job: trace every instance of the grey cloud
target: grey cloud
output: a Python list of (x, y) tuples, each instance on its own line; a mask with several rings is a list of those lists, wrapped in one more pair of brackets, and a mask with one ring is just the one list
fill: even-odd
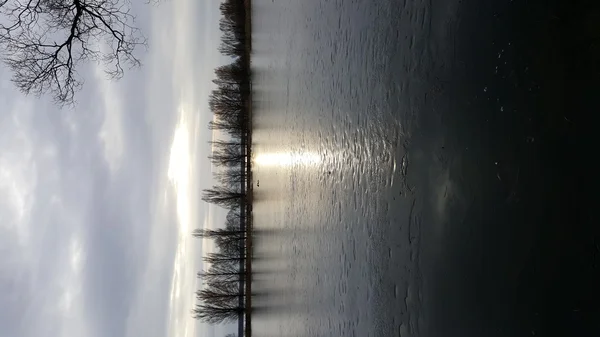
[[(122, 167), (116, 172), (109, 172), (97, 136), (103, 120), (102, 112), (94, 109), (76, 115), (69, 111), (49, 111), (39, 104), (34, 104), (31, 115), (15, 116), (21, 111), (2, 111), (2, 117), (7, 121), (20, 117), (22, 127), (3, 130), (10, 146), (16, 131), (24, 133), (31, 144), (27, 150), (32, 151), (26, 164), (35, 167), (33, 194), (27, 222), (20, 225), (28, 232), (26, 242), (20, 244), (14, 228), (2, 229), (1, 245), (11, 256), (0, 259), (0, 287), (2, 294), (0, 308), (0, 325), (5, 333), (14, 336), (60, 336), (61, 331), (73, 331), (66, 326), (73, 320), (62, 316), (57, 307), (66, 286), (63, 279), (70, 271), (68, 267), (72, 252), (68, 249), (73, 235), (80, 237), (83, 256), (79, 293), (75, 294), (85, 305), (78, 314), (90, 324), (86, 328), (100, 336), (125, 336), (132, 303), (137, 293), (137, 285), (141, 283), (148, 249), (152, 179), (156, 176), (150, 137), (141, 112), (128, 103), (125, 109), (131, 109), (131, 113), (124, 117), (125, 144), (130, 150)], [(0, 200), (0, 215), (12, 216), (13, 211), (5, 200)], [(164, 305), (149, 309), (149, 316), (165, 316)], [(165, 236), (165, 245), (173, 247), (174, 237)], [(163, 282), (162, 293), (168, 294), (167, 282)], [(167, 271), (171, 268), (167, 263), (163, 268)]]

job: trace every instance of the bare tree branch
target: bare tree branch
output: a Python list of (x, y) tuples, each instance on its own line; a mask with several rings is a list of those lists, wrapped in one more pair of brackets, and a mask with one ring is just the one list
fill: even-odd
[(1, 0), (0, 5), (0, 15), (4, 16), (0, 24), (0, 54), (4, 62), (13, 72), (12, 80), (19, 89), (26, 94), (51, 94), (55, 102), (61, 106), (73, 104), (75, 92), (81, 88), (84, 82), (77, 72), (77, 66), (86, 61), (102, 63), (108, 76), (114, 79), (122, 77), (125, 69), (140, 66), (140, 61), (134, 54), (138, 47), (146, 45), (146, 39), (138, 28), (134, 26), (135, 18), (131, 13), (130, 1), (122, 0)]

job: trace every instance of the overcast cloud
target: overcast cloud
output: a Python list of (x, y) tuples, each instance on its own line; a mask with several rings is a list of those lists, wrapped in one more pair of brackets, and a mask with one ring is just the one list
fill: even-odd
[(213, 70), (219, 59), (216, 49), (218, 37), (218, 1), (170, 0), (157, 6), (136, 4), (138, 22), (150, 40), (150, 50), (142, 56), (144, 67), (130, 72), (118, 83), (107, 81), (102, 69), (91, 63), (82, 69), (86, 82), (75, 109), (59, 110), (45, 98), (25, 97), (14, 89), (6, 69), (0, 66), (0, 250), (0, 328), (3, 336), (27, 337), (96, 336), (120, 337), (197, 336), (203, 328), (190, 318), (201, 246), (188, 235), (194, 227), (211, 225), (208, 209), (199, 199), (198, 191), (210, 183), (210, 168), (206, 162), (208, 133), (205, 123), (211, 118), (206, 102)]

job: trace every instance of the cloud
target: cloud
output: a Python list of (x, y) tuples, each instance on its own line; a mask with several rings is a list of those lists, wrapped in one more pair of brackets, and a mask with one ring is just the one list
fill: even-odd
[[(7, 335), (16, 336), (66, 336), (84, 332), (85, 319), (79, 295), (81, 288), (80, 278), (84, 257), (84, 253), (76, 232), (72, 230), (77, 212), (67, 214), (64, 204), (65, 196), (62, 192), (61, 174), (57, 160), (60, 156), (50, 128), (39, 130), (36, 123), (45, 119), (46, 113), (35, 101), (22, 97), (7, 85), (6, 96), (2, 97), (6, 103), (0, 117), (0, 216), (0, 245), (6, 252), (0, 256), (0, 291), (3, 295), (0, 302), (0, 324)], [(31, 324), (34, 318), (39, 324)]]
[[(139, 71), (129, 71), (119, 83), (106, 80), (102, 68), (94, 65), (81, 70), (90, 81), (79, 94), (76, 110), (58, 110), (44, 98), (25, 97), (14, 90), (6, 72), (0, 67), (0, 231), (0, 323), (6, 336), (34, 337), (59, 336), (117, 337), (140, 336), (193, 336), (198, 325), (190, 316), (198, 268), (199, 242), (193, 242), (188, 232), (203, 220), (206, 207), (200, 207), (198, 194), (210, 178), (210, 166), (206, 163), (208, 132), (203, 128), (211, 115), (206, 106), (206, 98), (211, 88), (212, 71), (218, 59), (213, 39), (217, 27), (216, 2), (199, 3), (191, 0), (175, 0), (155, 7), (135, 5), (136, 9), (147, 11), (139, 15), (140, 24), (150, 28), (152, 49), (147, 58), (148, 64)], [(169, 181), (169, 162), (172, 153), (177, 153), (178, 164), (171, 167), (174, 180)], [(177, 135), (174, 130), (180, 120), (186, 121)], [(208, 26), (213, 27), (202, 34), (195, 34)]]
[[(41, 101), (23, 97), (9, 86), (0, 96), (5, 103), (0, 116), (0, 242), (3, 252), (0, 257), (0, 325), (7, 336), (125, 336), (130, 313), (138, 310), (135, 300), (144, 274), (143, 266), (149, 251), (150, 193), (151, 180), (155, 179), (150, 163), (153, 157), (144, 123), (131, 123), (141, 115), (115, 119), (102, 110), (76, 111), (59, 111)], [(165, 318), (165, 305), (140, 310), (152, 316)], [(160, 273), (170, 277), (171, 263), (156, 266)], [(93, 101), (93, 87), (81, 93), (84, 99)], [(173, 240), (160, 242), (168, 249), (175, 247)], [(119, 137), (117, 143), (106, 143), (110, 137)], [(167, 293), (169, 288), (165, 285), (160, 291)]]
[(99, 137), (104, 149), (104, 156), (111, 170), (114, 171), (118, 169), (120, 165), (124, 151), (124, 146), (122, 120), (122, 100), (120, 95), (115, 89), (115, 82), (107, 79), (103, 66), (97, 63), (94, 67), (94, 77), (97, 83), (98, 90), (101, 96), (102, 105), (104, 109), (104, 120), (99, 133)]
[(83, 244), (77, 234), (73, 234), (69, 239), (65, 258), (69, 262), (64, 264), (64, 270), (60, 271), (58, 279), (58, 299), (55, 309), (63, 323), (57, 336), (90, 335), (90, 331), (88, 329), (87, 318), (85, 314), (85, 304), (81, 295), (83, 290), (82, 277), (82, 271), (85, 260), (85, 253)]
[[(33, 248), (30, 242), (31, 229), (29, 223), (29, 212), (32, 206), (31, 197), (36, 185), (36, 166), (32, 157), (33, 149), (31, 142), (25, 135), (27, 131), (22, 120), (31, 113), (31, 105), (21, 101), (16, 101), (8, 105), (8, 113), (0, 115), (0, 181), (0, 235), (0, 246), (4, 252), (0, 256), (0, 292), (6, 294), (0, 307), (0, 324), (5, 320), (22, 323), (18, 312), (10, 311), (10, 305), (18, 308), (22, 295), (31, 291), (30, 286), (31, 271), (23, 267), (24, 263), (30, 264), (34, 263)], [(7, 333), (11, 333), (16, 327), (9, 325)]]

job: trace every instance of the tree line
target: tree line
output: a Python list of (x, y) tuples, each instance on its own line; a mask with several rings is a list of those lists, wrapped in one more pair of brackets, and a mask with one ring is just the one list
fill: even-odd
[(194, 237), (214, 240), (216, 251), (203, 257), (208, 266), (207, 270), (199, 272), (198, 276), (202, 281), (201, 289), (196, 292), (197, 303), (192, 313), (194, 318), (206, 323), (215, 324), (240, 320), (247, 311), (244, 301), (244, 283), (250, 279), (245, 267), (247, 256), (246, 242), (249, 234), (247, 228), (247, 216), (248, 193), (246, 186), (248, 175), (247, 165), (248, 151), (250, 80), (249, 56), (247, 51), (249, 35), (246, 31), (246, 12), (243, 0), (226, 0), (220, 6), (221, 16), (219, 27), (222, 34), (219, 49), (221, 53), (232, 58), (232, 63), (215, 68), (215, 78), (212, 82), (217, 86), (210, 95), (208, 105), (214, 116), (208, 127), (211, 131), (219, 130), (222, 139), (211, 141), (212, 153), (209, 158), (216, 169), (214, 176), (217, 185), (203, 191), (203, 200), (220, 206), (228, 210), (224, 226), (216, 229), (197, 229), (192, 232)]

